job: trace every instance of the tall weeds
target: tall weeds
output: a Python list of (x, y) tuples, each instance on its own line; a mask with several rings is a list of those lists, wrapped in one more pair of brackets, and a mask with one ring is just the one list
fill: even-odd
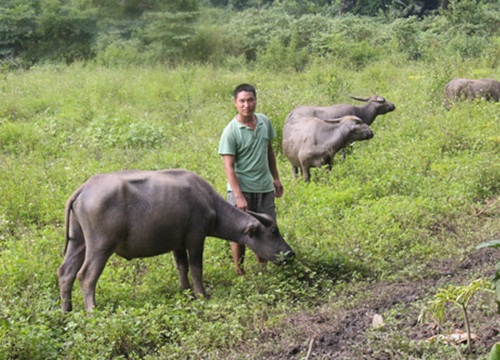
[[(337, 293), (346, 289), (345, 282), (412, 279), (429, 276), (429, 262), (455, 258), (489, 237), (492, 227), (483, 229), (469, 210), (498, 195), (500, 181), (498, 104), (480, 102), (462, 104), (447, 112), (440, 101), (442, 86), (454, 75), (500, 77), (500, 73), (481, 60), (465, 60), (455, 57), (432, 62), (414, 62), (397, 54), (367, 59), (362, 66), (352, 68), (349, 62), (336, 62), (334, 56), (316, 60), (303, 72), (240, 68), (230, 71), (211, 66), (105, 67), (88, 63), (69, 66), (39, 66), (29, 71), (9, 71), (1, 78), (0, 95), (0, 334), (0, 358), (212, 358), (238, 349), (244, 341), (247, 347), (257, 348), (258, 334), (266, 327), (276, 326), (282, 316), (327, 302), (335, 303)], [(268, 271), (260, 274), (253, 258), (248, 256), (248, 277), (235, 277), (228, 244), (216, 239), (207, 239), (204, 264), (206, 286), (211, 300), (192, 300), (179, 291), (171, 255), (129, 262), (112, 256), (97, 288), (98, 310), (90, 317), (84, 315), (80, 289), (74, 289), (74, 314), (60, 315), (55, 270), (63, 259), (63, 204), (72, 191), (90, 176), (99, 172), (127, 169), (187, 168), (201, 174), (223, 195), (226, 180), (217, 149), (220, 132), (234, 115), (230, 91), (242, 81), (257, 85), (260, 111), (268, 114), (279, 136), (274, 145), (286, 194), (277, 202), (278, 220), (283, 234), (298, 255), (297, 262), (282, 269), (270, 265)], [(376, 137), (368, 141), (354, 144), (352, 153), (343, 161), (337, 156), (333, 170), (315, 169), (310, 185), (292, 178), (289, 165), (280, 150), (280, 133), (287, 113), (298, 104), (321, 105), (352, 101), (348, 95), (368, 96), (374, 92), (397, 104), (397, 111), (377, 118), (372, 127)]]

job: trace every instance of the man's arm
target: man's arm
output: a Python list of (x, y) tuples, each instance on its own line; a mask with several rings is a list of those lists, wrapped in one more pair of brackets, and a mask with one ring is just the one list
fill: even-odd
[(236, 198), (237, 204), (236, 204), (238, 208), (244, 211), (248, 211), (248, 205), (246, 200), (240, 187), (239, 182), (234, 169), (235, 159), (235, 155), (222, 155), (224, 163), (225, 171), (227, 179)]
[(268, 146), (268, 157), (269, 167), (273, 178), (273, 182), (275, 189), (275, 197), (279, 198), (283, 195), (284, 191), (283, 185), (282, 185), (280, 180), (278, 171), (277, 166), (275, 154), (273, 149), (271, 141), (269, 141)]

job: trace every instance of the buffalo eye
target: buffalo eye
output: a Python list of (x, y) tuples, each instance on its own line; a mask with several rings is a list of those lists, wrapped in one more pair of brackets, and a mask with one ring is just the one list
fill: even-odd
[(271, 229), (271, 233), (274, 235), (279, 235), (279, 231), (278, 228), (275, 227)]

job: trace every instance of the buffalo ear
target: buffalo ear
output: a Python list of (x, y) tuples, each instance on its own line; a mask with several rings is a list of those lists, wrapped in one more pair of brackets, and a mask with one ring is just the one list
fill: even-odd
[(338, 119), (342, 122), (352, 122), (356, 124), (362, 124), (363, 122), (359, 117), (352, 115), (347, 115)]
[(257, 229), (257, 224), (253, 223), (251, 223), (245, 228), (244, 233), (245, 234), (249, 236), (249, 237), (253, 237)]
[(260, 222), (267, 227), (275, 223), (274, 219), (269, 215), (264, 213), (258, 213), (250, 211), (247, 212)]

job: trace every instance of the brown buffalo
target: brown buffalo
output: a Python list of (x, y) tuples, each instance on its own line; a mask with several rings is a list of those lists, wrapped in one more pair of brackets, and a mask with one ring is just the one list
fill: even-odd
[(455, 78), (445, 86), (444, 91), (445, 105), (448, 109), (458, 101), (463, 100), (482, 99), (498, 102), (500, 98), (500, 82), (492, 79), (483, 79), (475, 80), (459, 78)]
[(365, 98), (352, 96), (350, 97), (356, 100), (366, 102), (366, 104), (362, 106), (357, 106), (349, 104), (337, 104), (329, 106), (299, 106), (291, 111), (287, 118), (298, 116), (311, 116), (325, 120), (339, 118), (350, 115), (358, 117), (366, 124), (371, 125), (377, 116), (391, 112), (395, 110), (395, 106), (393, 103), (389, 102), (382, 96), (373, 95)]
[(245, 244), (263, 259), (278, 263), (288, 257), (293, 256), (293, 252), (281, 236), (274, 220), (269, 215), (245, 212), (232, 205), (219, 195), (211, 185), (198, 175), (185, 170), (166, 170), (162, 171), (126, 171), (94, 175), (71, 195), (66, 204), (66, 245), (64, 261), (57, 271), (59, 282), (63, 311), (72, 311), (71, 294), (74, 281), (77, 276), (83, 293), (86, 311), (95, 308), (95, 290), (97, 281), (102, 272), (109, 257), (114, 253), (126, 259), (149, 257), (173, 251), (182, 289), (191, 289), (187, 272), (190, 270), (195, 294), (205, 295), (202, 279), (202, 260), (205, 237), (210, 236)]
[(296, 177), (299, 168), (305, 181), (310, 181), (310, 168), (326, 165), (331, 168), (334, 155), (348, 144), (354, 141), (358, 141), (370, 139), (374, 136), (370, 126), (366, 124), (356, 116), (346, 116), (339, 119), (321, 119), (311, 116), (296, 116), (298, 117), (288, 118), (284, 126), (282, 148), (285, 155), (291, 163), (294, 177)]

